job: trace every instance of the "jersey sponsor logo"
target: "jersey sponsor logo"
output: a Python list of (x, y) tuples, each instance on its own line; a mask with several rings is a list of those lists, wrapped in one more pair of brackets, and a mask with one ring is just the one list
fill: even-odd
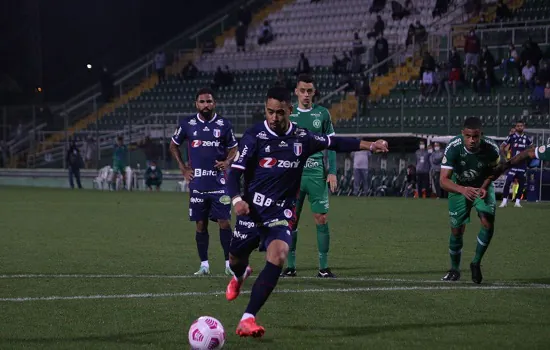
[(268, 157), (260, 159), (259, 164), (261, 167), (266, 168), (270, 168), (274, 167), (277, 163), (277, 159), (275, 158)]
[(192, 148), (197, 148), (201, 146), (206, 147), (219, 147), (220, 145), (220, 141), (207, 141), (197, 140), (193, 140), (191, 144)]
[(321, 126), (321, 121), (319, 119), (315, 119), (313, 122), (313, 126), (316, 128), (320, 128)]
[(241, 226), (245, 227), (249, 229), (253, 228), (257, 225), (254, 222), (242, 220), (238, 220), (238, 225)]
[(258, 138), (263, 140), (267, 140), (268, 138), (267, 134), (263, 131), (259, 132), (256, 136)]
[(182, 129), (183, 128), (179, 127), (177, 128), (176, 128), (174, 133), (173, 136), (177, 138), (178, 136), (179, 138), (180, 132), (181, 134)]
[(279, 147), (282, 147), (280, 148), (284, 147), (288, 147), (288, 145), (285, 141), (281, 141), (279, 145)]
[(307, 135), (307, 133), (305, 129), (297, 128), (296, 131), (296, 135), (299, 137), (303, 137)]
[(194, 169), (194, 177), (214, 176), (217, 176), (217, 171), (213, 170), (199, 169)]
[(308, 158), (305, 165), (305, 168), (316, 168), (320, 166), (320, 163), (310, 158)]
[(220, 119), (218, 119), (215, 123), (219, 126), (224, 126), (224, 121)]
[(249, 149), (248, 146), (245, 145), (242, 151), (242, 152), (236, 162), (238, 163), (242, 163), (244, 160), (244, 158), (247, 154)]
[(194, 203), (192, 204), (199, 203), (203, 203), (204, 201), (204, 199), (195, 197), (191, 197), (190, 199), (190, 203)]
[(300, 156), (302, 154), (303, 146), (302, 148), (302, 143), (294, 143), (293, 147), (294, 153), (296, 156)]
[(544, 146), (540, 146), (538, 149), (538, 153), (544, 153), (546, 150), (546, 146), (542, 145)]
[(219, 129), (214, 129), (213, 132), (214, 137), (219, 138), (221, 135), (221, 130)]
[(457, 178), (462, 182), (471, 182), (476, 179), (479, 175), (479, 173), (475, 170), (471, 169), (465, 171), (460, 174), (457, 175)]
[(283, 226), (288, 226), (289, 224), (287, 220), (274, 219), (265, 223), (264, 222), (264, 226), (270, 227)]
[(243, 234), (236, 230), (235, 230), (233, 234), (233, 235), (235, 238), (243, 240), (247, 238), (248, 236), (247, 234)]
[(188, 123), (189, 125), (193, 126), (197, 125), (197, 122), (195, 118), (191, 119)]
[(291, 210), (289, 209), (285, 209), (284, 212), (284, 216), (289, 219), (292, 218), (293, 214)]
[(231, 200), (229, 196), (225, 195), (220, 197), (219, 202), (225, 205), (226, 205), (230, 204)]

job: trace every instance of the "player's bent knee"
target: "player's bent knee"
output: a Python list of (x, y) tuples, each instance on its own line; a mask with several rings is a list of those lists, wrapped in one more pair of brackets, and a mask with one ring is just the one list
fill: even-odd
[(218, 220), (219, 227), (222, 229), (231, 229), (230, 222), (229, 220)]
[(314, 219), (316, 224), (319, 225), (323, 225), (327, 223), (328, 216), (327, 213), (322, 213), (324, 214), (314, 214)]

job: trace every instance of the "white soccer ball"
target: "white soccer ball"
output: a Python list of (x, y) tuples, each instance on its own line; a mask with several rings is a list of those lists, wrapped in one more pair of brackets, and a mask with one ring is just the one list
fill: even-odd
[(218, 350), (223, 348), (225, 341), (225, 332), (222, 323), (215, 318), (208, 316), (203, 316), (195, 320), (189, 329), (188, 338), (192, 350)]

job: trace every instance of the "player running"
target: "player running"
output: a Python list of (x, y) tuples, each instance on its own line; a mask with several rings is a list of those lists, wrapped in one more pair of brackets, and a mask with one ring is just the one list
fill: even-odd
[[(332, 193), (336, 191), (337, 184), (336, 169), (336, 152), (329, 150), (328, 155), (329, 170), (327, 176), (325, 172), (324, 156), (323, 152), (319, 152), (308, 158), (304, 166), (296, 208), (295, 221), (290, 225), (293, 229), (287, 268), (283, 271), (282, 276), (296, 276), (296, 248), (298, 232), (298, 223), (305, 199), (307, 195), (316, 226), (318, 251), (319, 255), (319, 271), (316, 277), (325, 278), (335, 278), (328, 265), (328, 256), (330, 237), (327, 215), (329, 207), (328, 182)], [(315, 94), (314, 79), (308, 74), (299, 74), (294, 94), (298, 97), (298, 104), (294, 106), (289, 119), (300, 127), (305, 128), (311, 131), (331, 136), (335, 134), (329, 111), (323, 107), (312, 103), (312, 99)]]
[[(502, 208), (507, 206), (508, 198), (512, 182), (516, 179), (518, 180), (518, 190), (514, 207), (521, 207), (520, 200), (521, 202), (521, 196), (526, 180), (526, 170), (527, 164), (525, 163), (520, 163), (510, 169), (508, 172), (503, 191), (503, 197), (501, 205), (498, 207)], [(511, 157), (513, 157), (531, 146), (533, 142), (524, 133), (524, 129), (525, 125), (523, 121), (518, 121), (515, 126), (515, 132), (509, 135), (505, 141), (501, 144), (500, 149), (504, 155), (508, 146), (510, 149)]]
[[(199, 256), (201, 261), (200, 268), (194, 275), (209, 275), (208, 249), (209, 243), (208, 220), (217, 221), (219, 225), (220, 240), (224, 251), (225, 261), (225, 275), (232, 275), (229, 265), (229, 249), (231, 238), (231, 229), (230, 225), (231, 213), (230, 198), (227, 194), (225, 173), (237, 153), (237, 144), (231, 124), (228, 120), (215, 113), (215, 104), (214, 93), (211, 89), (205, 88), (198, 91), (196, 95), (196, 107), (199, 113), (184, 119), (174, 133), (170, 146), (170, 152), (177, 161), (182, 174), (189, 183), (190, 195), (189, 214), (190, 220), (196, 222), (196, 233), (195, 237)], [(188, 147), (189, 165), (185, 165), (182, 159), (179, 147), (186, 138), (190, 147)]]
[(480, 265), (481, 260), (488, 247), (494, 232), (494, 227), (496, 204), (494, 189), (491, 181), (483, 183), (488, 179), (499, 162), (499, 149), (493, 141), (483, 136), (481, 131), (482, 127), (480, 119), (475, 117), (465, 119), (462, 134), (452, 139), (446, 148), (442, 162), (440, 178), (441, 188), (449, 192), (448, 202), (451, 227), (449, 250), (451, 261), (451, 268), (441, 280), (448, 281), (457, 281), (461, 278), (460, 265), (465, 226), (470, 220), (470, 212), (473, 206), (476, 210), (481, 222), (481, 228), (477, 238), (476, 253), (470, 265), (473, 282), (479, 284), (482, 280)]
[[(292, 217), (303, 169), (310, 156), (325, 149), (347, 152), (366, 150), (385, 152), (388, 150), (386, 141), (366, 142), (351, 138), (339, 138), (310, 132), (291, 123), (289, 117), (292, 111), (290, 92), (286, 88), (275, 87), (268, 90), (265, 106), (266, 120), (255, 125), (246, 131), (240, 142), (238, 159), (234, 162), (228, 179), (228, 191), (237, 216), (235, 230), (231, 241), (230, 258), (231, 268), (235, 274), (227, 286), (226, 298), (231, 301), (238, 297), (243, 282), (251, 273), (248, 263), (251, 252), (258, 247), (261, 237), (266, 251), (266, 264), (253, 285), (249, 303), (236, 331), (237, 335), (259, 337), (264, 334), (264, 328), (256, 324), (255, 317), (277, 284), (292, 241), (289, 221)], [(241, 198), (241, 178), (244, 174), (244, 190)]]

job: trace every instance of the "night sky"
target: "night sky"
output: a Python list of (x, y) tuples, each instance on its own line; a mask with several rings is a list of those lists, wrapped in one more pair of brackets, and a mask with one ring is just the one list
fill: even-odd
[[(41, 85), (46, 93), (46, 98), (52, 102), (61, 102), (84, 89), (96, 80), (97, 76), (87, 71), (85, 67), (88, 62), (98, 69), (103, 63), (115, 70), (133, 61), (183, 31), (188, 27), (209, 17), (216, 9), (231, 2), (227, 0), (204, 0), (198, 1), (180, 0), (48, 0), (2, 0), (0, 7), (0, 86), (5, 87), (8, 81), (15, 82), (27, 100), (36, 86)], [(11, 94), (11, 103), (22, 97)]]

